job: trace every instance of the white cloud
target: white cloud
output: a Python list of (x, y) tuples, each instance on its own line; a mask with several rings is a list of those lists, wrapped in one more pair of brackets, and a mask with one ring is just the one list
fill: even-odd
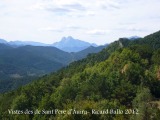
[(141, 32), (142, 30), (142, 32), (146, 30), (143, 29), (134, 27), (130, 27), (125, 29), (128, 31), (136, 31)]
[(64, 29), (71, 30), (75, 30), (84, 29), (84, 27), (82, 27), (74, 25), (66, 25), (68, 26), (64, 27)]
[(90, 30), (86, 32), (87, 34), (92, 35), (105, 35), (110, 32), (109, 31), (109, 30), (96, 29), (92, 29), (94, 30)]
[(119, 9), (120, 7), (120, 3), (118, 1), (114, 0), (100, 0), (98, 3), (101, 8), (105, 10), (108, 9)]
[(60, 33), (65, 31), (69, 31), (82, 30), (86, 28), (84, 28), (79, 26), (73, 25), (67, 25), (65, 26), (61, 27), (63, 26), (57, 27), (52, 27), (54, 26), (47, 27), (43, 27), (38, 29), (38, 31), (45, 31), (58, 32)]
[(128, 32), (126, 31), (130, 32), (128, 31), (135, 32), (143, 32), (147, 31), (147, 29), (143, 29), (139, 27), (134, 26), (136, 27), (132, 26), (123, 26), (113, 29), (114, 30), (123, 31)]
[(52, 27), (47, 27), (45, 28), (41, 28), (37, 30), (42, 31), (46, 31), (59, 32), (59, 33), (63, 32), (63, 29), (60, 29)]
[(87, 11), (86, 14), (88, 16), (95, 16), (96, 14), (96, 12), (94, 11)]
[[(18, 39), (23, 40), (36, 40), (42, 42), (45, 38), (46, 42), (52, 43), (64, 36), (72, 35), (80, 39), (88, 40), (88, 42), (97, 42), (106, 43), (103, 40), (113, 41), (121, 37), (137, 35), (144, 36), (148, 34), (159, 30), (160, 26), (160, 13), (159, 15), (160, 7), (160, 0), (140, 0), (136, 1), (132, 0), (0, 0), (0, 27), (0, 31), (1, 35), (0, 38), (6, 38), (4, 39), (14, 40)], [(90, 29), (94, 27), (96, 29)], [(100, 38), (103, 41), (99, 41)]]
[(31, 6), (30, 8), (33, 9), (46, 10), (55, 13), (57, 15), (64, 15), (87, 16), (94, 16), (97, 11), (100, 10), (108, 10), (119, 9), (120, 7), (120, 3), (115, 0), (84, 0), (78, 1), (80, 0), (44, 0), (44, 1), (36, 3), (36, 4)]
[(32, 6), (31, 5), (31, 9), (36, 9), (45, 10), (55, 13), (57, 15), (67, 15), (71, 13), (78, 12), (86, 11), (86, 7), (82, 4), (79, 2), (72, 0), (62, 1), (64, 0), (55, 0), (51, 1), (44, 1), (40, 3), (39, 2), (36, 4)]

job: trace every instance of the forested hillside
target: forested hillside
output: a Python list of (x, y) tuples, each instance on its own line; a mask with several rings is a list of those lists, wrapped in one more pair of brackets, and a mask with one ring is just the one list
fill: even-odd
[(27, 85), (16, 90), (5, 94), (1, 94), (0, 99), (0, 119), (4, 120), (8, 119), (21, 120), (29, 119), (34, 120), (44, 120), (48, 119), (57, 120), (153, 120), (160, 120), (160, 110), (158, 105), (160, 96), (160, 32), (157, 32), (149, 36), (132, 41), (123, 38), (110, 44), (107, 48), (96, 54), (91, 54), (86, 58), (72, 63), (68, 66), (52, 74), (44, 76), (30, 84)]
[(71, 55), (69, 53), (65, 52), (53, 47), (45, 47), (39, 46), (41, 47), (35, 46), (26, 46), (14, 48), (4, 44), (0, 44), (0, 88), (0, 92), (3, 92), (17, 88), (17, 87), (25, 84), (28, 83), (37, 77), (41, 76), (48, 73), (55, 71), (67, 65), (73, 59)]
[(26, 84), (37, 78), (46, 74), (49, 74), (50, 72), (54, 72), (58, 70), (63, 67), (67, 66), (70, 63), (76, 60), (78, 60), (86, 57), (88, 53), (92, 53), (97, 52), (103, 49), (103, 47), (98, 48), (98, 50), (95, 46), (92, 50), (92, 51), (85, 49), (85, 54), (75, 53), (71, 53), (65, 52), (54, 47), (44, 46), (25, 46), (15, 47), (11, 46), (8, 44), (0, 44), (0, 93), (15, 89), (19, 86), (25, 85)]

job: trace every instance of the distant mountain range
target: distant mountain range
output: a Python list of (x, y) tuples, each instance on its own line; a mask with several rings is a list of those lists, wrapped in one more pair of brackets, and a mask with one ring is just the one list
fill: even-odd
[(13, 46), (23, 46), (27, 45), (38, 46), (50, 46), (50, 44), (40, 43), (40, 42), (26, 41), (11, 41), (7, 43)]
[(58, 48), (64, 51), (71, 52), (77, 52), (85, 49), (91, 46), (92, 46), (96, 47), (97, 45), (93, 43), (92, 44), (87, 42), (82, 41), (82, 40), (72, 38), (74, 37), (69, 36), (67, 37), (63, 37), (61, 40), (61, 41), (54, 43), (53, 46)]
[(0, 39), (0, 43), (2, 43), (10, 45), (13, 47), (26, 46), (24, 45), (40, 46), (53, 46), (66, 52), (78, 52), (87, 48), (91, 46), (92, 46), (96, 47), (97, 45), (93, 43), (89, 43), (78, 39), (74, 39), (73, 37), (69, 36), (68, 37), (64, 37), (58, 42), (56, 42), (52, 44), (46, 44), (38, 42), (28, 41), (19, 41), (21, 40), (7, 42), (6, 40), (2, 39)]
[[(26, 45), (37, 46), (53, 46), (57, 48), (66, 52), (79, 52), (83, 50), (88, 49), (86, 48), (93, 46), (91, 47), (95, 47), (99, 46), (94, 43), (91, 43), (83, 41), (78, 39), (75, 39), (71, 36), (67, 36), (69, 37), (64, 37), (58, 42), (56, 42), (52, 44), (47, 44), (38, 42), (28, 41), (19, 41), (21, 40), (7, 42), (6, 40), (2, 39), (0, 39), (0, 43), (7, 44), (13, 47), (26, 46)], [(132, 36), (124, 39), (135, 40), (140, 38), (142, 37), (136, 36)], [(104, 45), (105, 46), (108, 44)], [(96, 49), (98, 49), (97, 47)]]
[(5, 43), (6, 45), (7, 41), (3, 39), (2, 39), (0, 39), (0, 43)]

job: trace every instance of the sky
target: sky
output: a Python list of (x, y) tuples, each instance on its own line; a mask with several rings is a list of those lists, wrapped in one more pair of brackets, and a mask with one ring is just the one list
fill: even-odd
[(62, 37), (72, 36), (74, 38), (86, 41), (91, 43), (95, 43), (99, 45), (110, 43), (122, 37), (126, 37), (137, 36), (143, 37), (150, 34), (160, 30), (160, 0), (0, 0), (0, 38), (9, 41), (19, 40), (24, 41), (32, 41), (46, 43), (50, 44), (61, 40)]

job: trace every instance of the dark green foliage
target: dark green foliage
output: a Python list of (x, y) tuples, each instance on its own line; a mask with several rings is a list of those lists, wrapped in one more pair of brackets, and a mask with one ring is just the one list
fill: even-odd
[(160, 49), (156, 50), (153, 54), (152, 58), (152, 62), (157, 65), (160, 65), (160, 59), (159, 61), (160, 57)]
[(131, 42), (131, 44), (136, 44), (143, 45), (141, 44), (145, 45), (148, 45), (155, 50), (159, 48), (160, 48), (160, 41), (159, 43), (160, 37), (160, 31), (156, 32), (143, 38), (138, 39)]
[(133, 106), (138, 109), (139, 113), (140, 114), (134, 115), (131, 117), (131, 120), (152, 120), (150, 119), (158, 120), (159, 116), (157, 115), (159, 115), (159, 111), (160, 111), (155, 104), (151, 102), (152, 98), (150, 92), (151, 91), (147, 88), (140, 88), (137, 93), (137, 95), (133, 101)]

